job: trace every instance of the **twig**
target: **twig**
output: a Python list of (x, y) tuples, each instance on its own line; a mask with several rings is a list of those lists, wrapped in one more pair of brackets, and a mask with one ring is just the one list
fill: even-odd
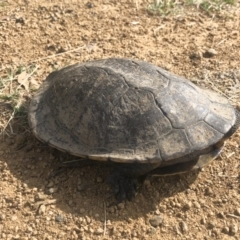
[(37, 62), (51, 58), (59, 56), (64, 54), (73, 52), (77, 51), (86, 47), (86, 45), (79, 47), (71, 50), (56, 54), (41, 58), (31, 61), (32, 62)]
[(11, 123), (12, 122), (9, 122), (9, 126), (11, 134), (15, 133), (13, 131), (13, 129)]
[(9, 119), (3, 128), (3, 130), (1, 131), (2, 135), (5, 131), (7, 127), (10, 123), (11, 121), (14, 117), (15, 113), (15, 108), (11, 115)]
[(235, 215), (231, 214), (226, 214), (227, 217), (231, 217), (234, 218), (239, 219), (239, 217)]
[(217, 46), (221, 44), (227, 40), (226, 38), (222, 40), (215, 45)]
[(105, 237), (106, 231), (106, 205), (104, 201), (104, 230), (103, 234)]
[(217, 176), (221, 177), (232, 178), (237, 178), (238, 176), (239, 175), (234, 175), (230, 176), (226, 175), (221, 175), (221, 174)]
[(233, 154), (234, 156), (235, 152), (230, 153), (228, 156), (227, 154), (227, 158), (230, 158)]

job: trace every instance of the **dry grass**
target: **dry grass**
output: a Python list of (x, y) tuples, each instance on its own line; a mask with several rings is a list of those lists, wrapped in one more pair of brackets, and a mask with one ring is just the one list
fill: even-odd
[(229, 99), (229, 100), (234, 106), (238, 106), (240, 97), (240, 80), (239, 82), (240, 76), (240, 70), (234, 70), (225, 72), (221, 72), (211, 71), (206, 70), (200, 74), (197, 78), (193, 79), (193, 80), (197, 85), (201, 85), (206, 88), (212, 89), (214, 91), (219, 93)]
[(0, 122), (0, 134), (3, 138), (6, 135), (10, 135), (15, 134), (13, 126), (12, 127), (13, 122), (25, 127), (27, 126), (27, 102), (29, 98), (30, 94), (34, 87), (34, 83), (33, 74), (38, 68), (34, 66), (23, 67), (25, 66), (19, 66), (19, 67), (6, 70), (0, 78), (0, 105), (2, 110), (0, 117), (1, 121)]

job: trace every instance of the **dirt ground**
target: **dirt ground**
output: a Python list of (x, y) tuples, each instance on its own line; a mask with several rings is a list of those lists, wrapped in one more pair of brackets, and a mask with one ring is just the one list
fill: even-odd
[[(93, 166), (80, 169), (68, 169), (53, 177), (59, 161), (72, 158), (37, 141), (28, 128), (26, 123), (11, 119), (12, 110), (10, 99), (0, 99), (0, 126), (5, 135), (0, 141), (0, 239), (19, 239), (23, 240), (50, 239), (162, 239), (240, 239), (240, 130), (227, 142), (224, 151), (218, 159), (199, 173), (191, 173), (174, 176), (147, 179), (142, 187), (131, 202), (124, 202), (116, 206), (111, 206), (113, 199), (108, 197), (109, 189), (105, 181), (112, 168), (101, 166)], [(228, 97), (234, 106), (239, 105), (240, 99), (240, 2), (219, 12), (207, 13), (193, 6), (185, 6), (179, 3), (178, 10), (173, 15), (165, 16), (150, 14), (147, 10), (147, 1), (128, 0), (72, 1), (28, 1), (10, 0), (0, 2), (0, 77), (5, 80), (11, 71), (15, 73), (12, 79), (10, 87), (16, 86), (25, 104), (47, 75), (54, 70), (73, 63), (111, 57), (125, 57), (145, 60), (160, 66), (170, 71), (188, 78), (199, 85), (213, 89)], [(30, 72), (26, 81), (20, 85), (19, 69)], [(5, 94), (12, 90), (1, 85)]]

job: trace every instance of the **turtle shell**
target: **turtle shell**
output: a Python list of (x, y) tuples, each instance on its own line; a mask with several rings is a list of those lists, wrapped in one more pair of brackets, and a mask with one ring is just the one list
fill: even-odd
[(212, 91), (200, 88), (184, 78), (180, 77), (152, 64), (141, 61), (126, 59), (104, 59), (70, 66), (50, 74), (32, 99), (29, 110), (29, 124), (37, 138), (60, 150), (80, 157), (103, 161), (125, 162), (158, 163), (165, 165), (170, 165), (179, 161), (186, 161), (191, 154), (199, 155), (210, 147), (225, 139), (236, 125), (238, 120), (237, 111), (231, 106), (226, 98)]

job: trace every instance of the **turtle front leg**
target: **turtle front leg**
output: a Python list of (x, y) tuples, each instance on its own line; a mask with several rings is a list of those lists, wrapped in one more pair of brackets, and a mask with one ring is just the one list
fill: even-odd
[(146, 177), (149, 172), (158, 167), (159, 167), (160, 164), (153, 164), (147, 163), (149, 164), (141, 163), (135, 163), (131, 164), (115, 164), (117, 165), (114, 170), (112, 174), (108, 177), (107, 182), (110, 186), (113, 196), (114, 194), (119, 203), (120, 202), (121, 202), (126, 199), (126, 200), (130, 200), (133, 198), (138, 187), (142, 184)]

